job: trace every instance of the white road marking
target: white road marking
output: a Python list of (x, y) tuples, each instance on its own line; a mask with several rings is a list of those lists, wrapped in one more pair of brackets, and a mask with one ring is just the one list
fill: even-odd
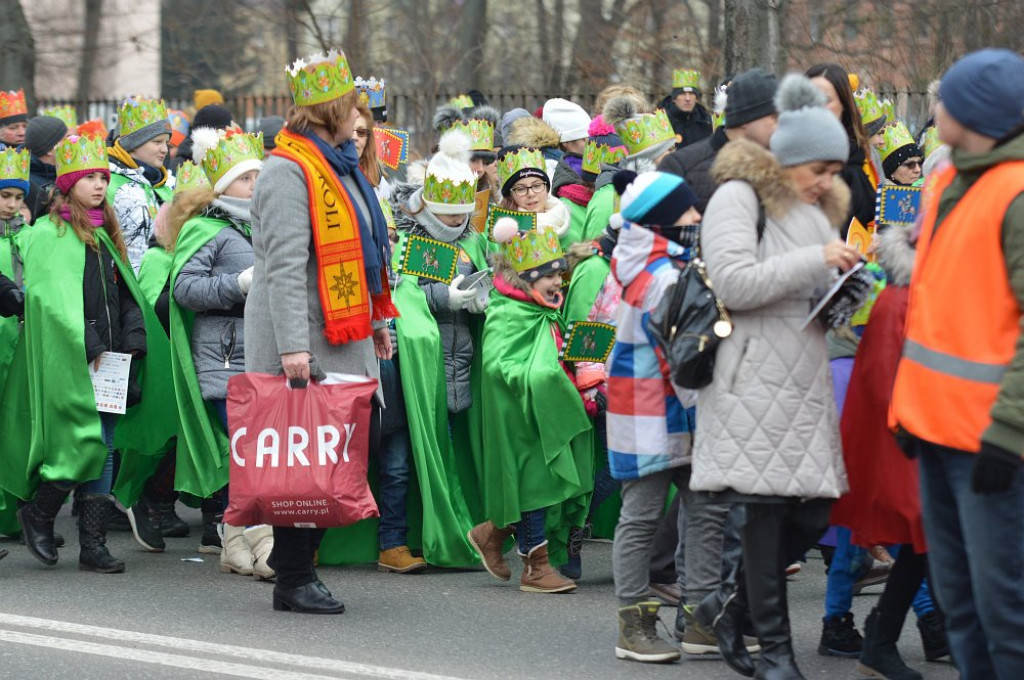
[[(268, 663), (351, 676), (384, 680), (461, 680), (455, 677), (344, 661), (322, 657), (308, 656), (181, 638), (32, 617), (0, 613), (0, 639), (16, 642), (11, 636), (21, 636), (23, 644), (52, 645), (73, 651), (128, 658), (129, 653), (144, 662), (149, 656), (156, 655), (174, 663), (154, 662), (165, 665), (196, 664), (179, 667), (212, 670), (211, 664), (220, 663), (202, 658), (131, 649), (60, 637), (45, 636), (10, 630), (11, 627), (51, 632), (56, 634), (75, 635), (172, 649), (189, 653), (241, 659), (251, 665), (244, 668), (252, 669), (263, 663)], [(326, 677), (300, 674), (287, 675), (286, 671), (264, 669), (268, 675), (245, 675), (241, 677), (268, 678), (287, 680), (311, 680)], [(85, 651), (80, 645), (106, 648), (95, 651)], [(242, 667), (242, 664), (225, 664), (232, 667)], [(114, 650), (116, 654), (104, 652)], [(47, 643), (38, 642), (44, 638)]]

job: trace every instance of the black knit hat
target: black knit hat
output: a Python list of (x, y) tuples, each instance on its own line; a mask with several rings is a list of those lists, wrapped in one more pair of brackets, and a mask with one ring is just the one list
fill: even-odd
[(909, 159), (915, 157), (920, 157), (923, 161), (924, 155), (919, 146), (915, 143), (910, 143), (899, 147), (883, 160), (883, 171), (886, 178), (892, 180), (893, 173), (905, 162)]
[(233, 118), (230, 112), (224, 107), (217, 105), (208, 105), (198, 110), (195, 115), (192, 124), (192, 129), (202, 128), (225, 129), (231, 125)]
[(773, 114), (777, 113), (774, 100), (777, 87), (777, 81), (774, 75), (760, 68), (753, 68), (738, 75), (727, 88), (727, 100), (725, 110), (725, 128), (734, 128)]
[(50, 152), (67, 134), (67, 125), (60, 119), (48, 116), (37, 116), (28, 122), (25, 133), (24, 146), (33, 156), (40, 157)]

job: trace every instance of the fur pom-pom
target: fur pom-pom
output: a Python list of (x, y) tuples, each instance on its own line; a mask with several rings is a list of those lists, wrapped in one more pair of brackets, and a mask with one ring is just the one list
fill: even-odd
[(615, 213), (610, 216), (609, 221), (609, 227), (613, 230), (617, 231), (621, 230), (623, 225), (625, 221), (621, 213)]
[(435, 132), (440, 132), (449, 128), (458, 122), (462, 121), (463, 118), (460, 110), (450, 105), (443, 105), (436, 110), (432, 122), (432, 126)]
[(488, 121), (496, 128), (500, 128), (501, 115), (498, 110), (488, 105), (481, 105), (471, 110), (467, 117), (471, 119), (480, 119)]
[(513, 219), (509, 217), (502, 217), (495, 222), (492, 235), (494, 241), (498, 243), (506, 244), (510, 242), (518, 232), (518, 223)]
[(728, 98), (727, 88), (723, 86), (722, 87), (716, 88), (713, 101), (713, 112), (720, 115), (725, 109), (727, 104)]
[(207, 153), (218, 145), (221, 140), (220, 134), (217, 129), (206, 127), (194, 129), (191, 134), (193, 150), (193, 159), (196, 164), (201, 164), (205, 158)]
[(425, 183), (425, 179), (428, 162), (425, 160), (419, 160), (408, 164), (406, 171), (406, 182), (421, 188)]
[(828, 102), (825, 96), (804, 74), (792, 73), (785, 76), (778, 87), (775, 100), (777, 109), (780, 113), (786, 111), (795, 111), (802, 108), (817, 107), (823, 107)]
[(635, 98), (627, 96), (620, 96), (613, 98), (607, 102), (602, 112), (602, 116), (607, 124), (614, 126), (622, 122), (639, 114), (639, 108)]
[(588, 128), (588, 136), (593, 137), (610, 135), (615, 133), (614, 127), (606, 122), (605, 121), (603, 115), (599, 114), (594, 118), (593, 118), (589, 127)]
[(620, 170), (614, 174), (612, 180), (614, 188), (617, 194), (622, 195), (630, 184), (636, 179), (637, 173), (630, 170)]
[(469, 137), (461, 131), (453, 130), (442, 135), (439, 141), (438, 148), (438, 153), (442, 154), (456, 160), (464, 162), (468, 164), (471, 157), (471, 147), (472, 143)]

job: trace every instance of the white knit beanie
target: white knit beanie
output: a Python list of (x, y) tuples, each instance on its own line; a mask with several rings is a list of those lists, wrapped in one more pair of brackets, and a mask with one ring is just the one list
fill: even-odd
[(581, 106), (565, 99), (559, 98), (549, 99), (544, 105), (542, 112), (542, 120), (558, 132), (562, 143), (588, 138), (588, 130), (592, 119)]
[[(438, 151), (430, 160), (425, 173), (423, 200), (431, 212), (437, 215), (444, 214), (468, 214), (474, 212), (476, 205), (475, 198), (476, 174), (470, 166), (471, 150), (471, 142), (468, 136), (459, 131), (448, 131), (440, 138)], [(475, 191), (466, 189), (468, 183)]]

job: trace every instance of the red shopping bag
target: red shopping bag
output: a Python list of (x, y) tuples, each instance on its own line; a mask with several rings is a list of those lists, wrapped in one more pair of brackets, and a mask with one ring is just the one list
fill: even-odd
[(378, 385), (376, 379), (348, 376), (336, 384), (310, 382), (306, 388), (291, 388), (284, 377), (246, 372), (229, 378), (227, 406), (230, 443), (229, 505), (223, 520), (234, 527), (261, 524), (287, 527), (322, 528), (346, 526), (363, 519), (380, 516), (367, 479), (371, 399)]

